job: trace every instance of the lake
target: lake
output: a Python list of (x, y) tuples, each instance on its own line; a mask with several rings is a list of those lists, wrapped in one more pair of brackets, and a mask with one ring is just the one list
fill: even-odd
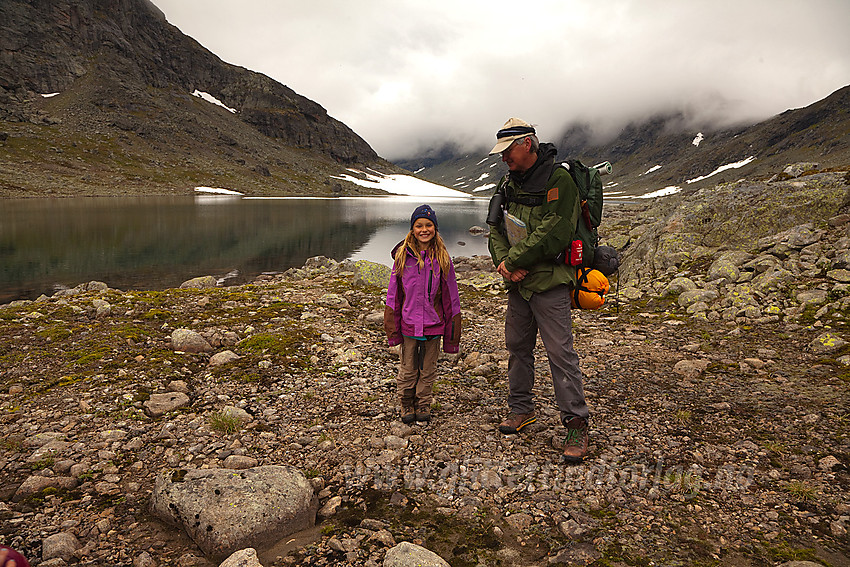
[(485, 227), (488, 201), (480, 198), (376, 197), (320, 199), (257, 199), (215, 195), (179, 196), (0, 200), (0, 303), (52, 294), (57, 290), (95, 280), (121, 290), (154, 290), (178, 287), (184, 280), (209, 274), (223, 279), (226, 284), (246, 283), (261, 273), (282, 271), (303, 265), (307, 258), (322, 255), (336, 260), (363, 259), (391, 265), (390, 250), (408, 232), (410, 213), (421, 203), (429, 203), (436, 211), (441, 234), (452, 256), (488, 255), (486, 237), (470, 235), (470, 226)]

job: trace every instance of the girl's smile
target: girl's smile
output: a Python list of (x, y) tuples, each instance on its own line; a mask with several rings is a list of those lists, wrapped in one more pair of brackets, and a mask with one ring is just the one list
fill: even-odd
[(424, 218), (420, 218), (415, 221), (412, 230), (419, 244), (424, 245), (428, 244), (434, 237), (436, 233), (435, 224), (431, 221)]

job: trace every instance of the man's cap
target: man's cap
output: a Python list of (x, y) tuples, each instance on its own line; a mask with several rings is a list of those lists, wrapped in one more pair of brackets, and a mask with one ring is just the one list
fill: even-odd
[(499, 154), (505, 150), (516, 140), (527, 136), (536, 134), (535, 128), (528, 123), (518, 118), (511, 117), (496, 134), (498, 142), (491, 151), (489, 155)]

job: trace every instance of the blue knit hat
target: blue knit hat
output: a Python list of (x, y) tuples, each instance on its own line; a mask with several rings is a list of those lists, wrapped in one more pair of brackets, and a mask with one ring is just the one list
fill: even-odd
[(438, 228), (438, 224), (436, 215), (432, 208), (428, 204), (423, 204), (416, 208), (411, 216), (410, 226), (412, 230), (414, 224), (416, 220), (420, 218), (424, 218), (430, 220), (434, 225), (437, 230)]

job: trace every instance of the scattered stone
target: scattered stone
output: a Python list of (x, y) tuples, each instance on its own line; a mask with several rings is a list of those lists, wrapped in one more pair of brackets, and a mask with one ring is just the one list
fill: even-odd
[(219, 366), (232, 362), (241, 358), (239, 355), (230, 350), (227, 350), (217, 353), (210, 357), (208, 365), (212, 367)]
[(181, 392), (169, 392), (167, 393), (151, 394), (149, 399), (143, 403), (146, 412), (152, 417), (159, 417), (167, 413), (188, 405), (190, 401), (189, 397), (185, 394)]
[(192, 330), (181, 328), (173, 331), (171, 335), (171, 345), (173, 350), (182, 352), (193, 353), (201, 353), (210, 352), (214, 350), (204, 337)]
[(821, 334), (810, 342), (809, 346), (812, 352), (816, 354), (831, 354), (839, 351), (845, 347), (848, 343), (839, 336), (832, 332), (827, 332)]
[(180, 286), (181, 289), (193, 288), (194, 289), (204, 289), (215, 288), (217, 285), (217, 280), (214, 276), (208, 275), (193, 278), (183, 282)]
[(710, 364), (710, 360), (700, 359), (692, 359), (690, 360), (682, 360), (676, 363), (673, 369), (674, 372), (687, 378), (695, 378), (704, 372)]
[(256, 550), (252, 548), (247, 548), (235, 552), (228, 557), (225, 561), (221, 563), (219, 567), (263, 567), (259, 560)]
[(438, 555), (427, 549), (417, 545), (407, 542), (401, 542), (387, 551), (383, 563), (383, 567), (450, 567), (450, 564)]

